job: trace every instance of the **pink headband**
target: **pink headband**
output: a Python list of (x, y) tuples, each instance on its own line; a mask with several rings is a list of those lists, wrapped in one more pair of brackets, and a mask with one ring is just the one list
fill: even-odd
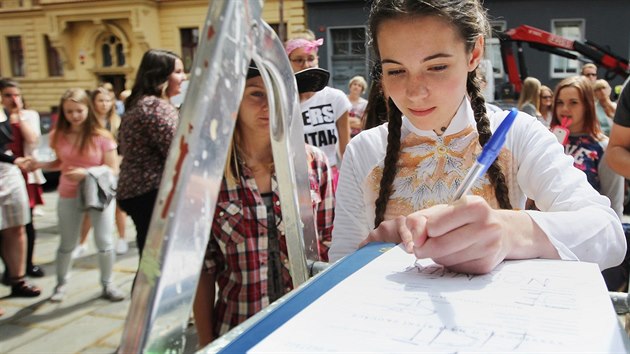
[(297, 39), (293, 39), (289, 40), (285, 43), (285, 50), (288, 56), (296, 49), (301, 48), (305, 48), (306, 52), (309, 53), (317, 48), (323, 44), (323, 38), (318, 39), (313, 41), (301, 38)]

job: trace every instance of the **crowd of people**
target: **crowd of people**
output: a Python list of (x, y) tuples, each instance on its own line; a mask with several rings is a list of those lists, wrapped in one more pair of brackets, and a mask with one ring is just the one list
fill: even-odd
[[(498, 158), (473, 186), (470, 195), (454, 203), (450, 199), (506, 113), (485, 101), (483, 94), (485, 76), (478, 72), (490, 26), (479, 0), (462, 0), (458, 2), (381, 0), (373, 2), (368, 23), (375, 60), (368, 84), (362, 75), (351, 78), (346, 92), (327, 86), (329, 73), (318, 68), (318, 49), (324, 42), (308, 31), (285, 42), (285, 51), (296, 78), (303, 124), (307, 167), (321, 260), (335, 262), (371, 241), (397, 242), (419, 258), (430, 258), (452, 270), (474, 274), (491, 272), (502, 260), (540, 258), (589, 261), (598, 264), (601, 270), (615, 269), (604, 276), (611, 291), (627, 288), (626, 245), (623, 223), (624, 176), (629, 177), (630, 153), (613, 160), (606, 151), (630, 148), (630, 94), (625, 89), (618, 110), (605, 80), (597, 80), (597, 66), (587, 63), (579, 76), (565, 78), (552, 90), (533, 77), (525, 78), (518, 106), (520, 111)], [(90, 228), (94, 229), (104, 299), (120, 302), (126, 295), (112, 285), (112, 266), (116, 251), (126, 252), (124, 221), (128, 214), (134, 222), (139, 253), (143, 250), (168, 151), (178, 125), (178, 111), (168, 99), (180, 93), (185, 74), (180, 56), (166, 50), (150, 49), (142, 58), (134, 85), (124, 103), (124, 112), (106, 86), (89, 91), (73, 88), (63, 94), (57, 123), (51, 141), (58, 160), (47, 162), (36, 161), (28, 148), (36, 144), (39, 130), (21, 101), (5, 109), (7, 133), (1, 130), (0, 179), (2, 257), (6, 264), (5, 283), (12, 286), (12, 296), (38, 296), (42, 291), (24, 278), (44, 275), (32, 259), (35, 235), (31, 220), (33, 207), (41, 202), (40, 169), (61, 169), (58, 211), (61, 237), (56, 259), (57, 283), (51, 301), (64, 300), (68, 271)], [(259, 70), (253, 61), (249, 67), (220, 191), (193, 308), (200, 346), (206, 345), (293, 289), (270, 135), (262, 133), (269, 129), (268, 94)], [(79, 193), (89, 193), (88, 182), (102, 172), (117, 180), (116, 201), (105, 200), (97, 207), (83, 205)], [(2, 81), (3, 104), (16, 94), (10, 80)], [(118, 242), (114, 242), (114, 224), (118, 230)]]
[[(1, 146), (0, 201), (2, 214), (0, 219), (1, 253), (5, 266), (3, 282), (12, 287), (11, 296), (34, 297), (41, 295), (41, 289), (26, 280), (25, 276), (44, 277), (43, 269), (33, 263), (33, 251), (35, 244), (35, 230), (32, 224), (33, 208), (42, 202), (43, 169), (60, 171), (57, 211), (59, 222), (60, 243), (56, 255), (57, 284), (50, 299), (53, 303), (62, 301), (66, 298), (68, 275), (73, 259), (81, 256), (91, 227), (97, 249), (102, 297), (111, 301), (121, 301), (127, 296), (114, 286), (112, 277), (115, 254), (125, 254), (128, 249), (125, 234), (126, 212), (130, 215), (137, 229), (136, 242), (141, 253), (151, 212), (146, 206), (153, 204), (144, 200), (138, 202), (134, 198), (146, 198), (145, 193), (136, 194), (136, 188), (153, 188), (149, 192), (156, 193), (170, 142), (177, 125), (177, 110), (169, 103), (169, 98), (180, 93), (182, 83), (186, 78), (180, 58), (173, 53), (161, 50), (149, 50), (144, 56), (139, 69), (136, 84), (131, 91), (123, 91), (120, 96), (126, 103), (121, 107), (122, 100), (117, 100), (111, 84), (104, 83), (91, 90), (72, 88), (63, 93), (59, 105), (59, 114), (50, 137), (50, 144), (56, 155), (55, 161), (38, 161), (34, 153), (41, 134), (37, 112), (25, 109), (19, 85), (11, 79), (1, 79), (0, 84), (4, 108), (0, 117)], [(113, 232), (114, 224), (118, 231), (118, 239), (114, 242)], [(129, 158), (123, 159), (125, 150)]]

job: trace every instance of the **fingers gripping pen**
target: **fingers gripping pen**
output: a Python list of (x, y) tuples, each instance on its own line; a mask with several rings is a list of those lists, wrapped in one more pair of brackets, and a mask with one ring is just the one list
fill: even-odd
[(481, 153), (458, 188), (451, 202), (452, 203), (458, 200), (464, 195), (468, 193), (472, 186), (487, 170), (497, 157), (506, 140), (506, 136), (514, 121), (518, 113), (517, 108), (512, 108), (506, 117), (496, 130), (484, 147)]

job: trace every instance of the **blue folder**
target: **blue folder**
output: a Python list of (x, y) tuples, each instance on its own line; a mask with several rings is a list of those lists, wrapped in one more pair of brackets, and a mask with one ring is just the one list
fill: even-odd
[(371, 243), (351, 254), (336, 263), (300, 288), (286, 301), (274, 309), (259, 321), (249, 327), (241, 334), (224, 347), (219, 353), (244, 353), (253, 347), (302, 310), (343, 280), (395, 245), (391, 243)]

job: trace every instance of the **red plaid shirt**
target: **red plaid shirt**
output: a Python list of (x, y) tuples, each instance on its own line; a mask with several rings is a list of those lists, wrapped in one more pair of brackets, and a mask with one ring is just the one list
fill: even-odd
[[(269, 305), (267, 277), (268, 271), (268, 248), (267, 209), (259, 192), (254, 177), (246, 167), (242, 166), (239, 184), (227, 183), (224, 178), (218, 198), (209, 242), (205, 258), (205, 266), (208, 272), (215, 275), (218, 291), (213, 320), (215, 335), (221, 335)], [(306, 146), (309, 163), (308, 169), (311, 193), (318, 232), (321, 259), (327, 261), (334, 216), (334, 199), (332, 191), (332, 177), (329, 173), (327, 158), (320, 149)], [(278, 184), (274, 173), (272, 177), (273, 205), (280, 243), (281, 277), (286, 292), (292, 291), (292, 282), (289, 270), (287, 250), (279, 198)]]

